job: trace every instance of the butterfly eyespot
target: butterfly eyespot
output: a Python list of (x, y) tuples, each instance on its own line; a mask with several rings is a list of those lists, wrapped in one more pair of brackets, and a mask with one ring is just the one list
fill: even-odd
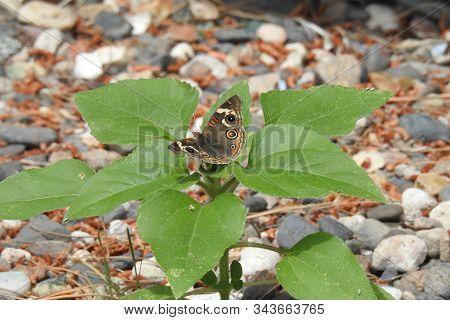
[(210, 156), (209, 154), (205, 152), (201, 152), (202, 157), (207, 158), (211, 157)]
[(236, 148), (236, 145), (232, 144), (231, 146), (230, 144), (230, 149), (233, 150), (237, 149)]
[(228, 130), (226, 133), (226, 137), (229, 139), (233, 139), (237, 138), (238, 134), (235, 130)]
[(196, 152), (195, 151), (194, 149), (190, 147), (186, 147), (185, 149), (187, 152), (192, 154)]
[(229, 115), (226, 117), (226, 121), (229, 123), (233, 123), (237, 120), (236, 119), (235, 115)]

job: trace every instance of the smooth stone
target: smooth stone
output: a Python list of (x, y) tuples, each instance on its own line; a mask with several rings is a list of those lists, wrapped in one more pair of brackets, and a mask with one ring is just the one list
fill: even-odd
[(128, 15), (124, 16), (124, 17), (128, 23), (132, 26), (132, 35), (141, 35), (146, 33), (151, 23), (151, 15), (147, 12), (143, 12), (135, 15)]
[(447, 300), (450, 299), (450, 267), (441, 266), (437, 266), (432, 268), (425, 274), (424, 281), (424, 291), (429, 294), (433, 294), (438, 295)]
[[(276, 266), (281, 258), (279, 254), (275, 252), (262, 249), (258, 248), (254, 248), (246, 247), (240, 253), (240, 263), (242, 267), (244, 277), (245, 276), (253, 276), (261, 272), (273, 272)], [(260, 239), (251, 238), (250, 241), (256, 242), (252, 240), (258, 240)]]
[(353, 232), (355, 232), (359, 227), (366, 219), (367, 218), (362, 215), (356, 215), (352, 216), (338, 218), (340, 219), (338, 221), (343, 224), (349, 229)]
[(73, 155), (71, 151), (65, 150), (62, 150), (53, 152), (49, 155), (48, 162), (51, 164), (64, 160), (66, 160), (73, 159)]
[(402, 204), (404, 211), (404, 216), (406, 221), (412, 221), (416, 218), (421, 217), (421, 210), (434, 207), (436, 204), (436, 200), (430, 195), (426, 192), (420, 189), (416, 188), (407, 188), (402, 194)]
[(286, 32), (288, 42), (299, 42), (304, 43), (312, 40), (312, 36), (310, 32), (306, 30), (303, 26), (299, 25), (294, 21), (291, 19), (283, 19), (283, 25)]
[(416, 236), (423, 240), (426, 243), (427, 247), (427, 255), (431, 258), (439, 258), (440, 252), (440, 240), (447, 235), (447, 233), (444, 228), (433, 228), (435, 229), (417, 231)]
[(399, 289), (391, 286), (381, 285), (380, 287), (392, 296), (397, 300), (400, 300), (402, 296), (402, 291)]
[(267, 209), (268, 205), (267, 201), (262, 197), (256, 196), (249, 196), (251, 197), (247, 197), (244, 201), (244, 204), (248, 209), (251, 212), (259, 212), (263, 211)]
[(441, 189), (441, 191), (439, 193), (439, 199), (442, 201), (450, 201), (450, 185), (448, 185)]
[(3, 272), (9, 271), (11, 268), (11, 266), (9, 262), (5, 259), (1, 257), (0, 258), (0, 273)]
[(215, 20), (219, 18), (219, 14), (220, 14), (218, 7), (213, 3), (209, 1), (201, 0), (191, 0), (187, 3), (189, 3), (189, 8), (191, 12), (193, 17), (197, 20), (204, 21)]
[(10, 271), (6, 272), (0, 272), (0, 297), (13, 298), (17, 295), (21, 295), (24, 294), (31, 289), (31, 282), (29, 277), (24, 272), (16, 271)]
[(425, 230), (442, 227), (442, 223), (441, 223), (437, 220), (431, 218), (423, 217), (419, 217), (414, 219), (412, 224), (411, 226), (408, 221), (406, 225), (410, 225), (410, 227), (415, 230)]
[(78, 263), (69, 267), (69, 270), (75, 271), (78, 275), (78, 277), (77, 281), (82, 284), (103, 284), (104, 280), (88, 266), (86, 264), (82, 263)]
[(170, 52), (170, 56), (176, 59), (187, 60), (191, 59), (195, 54), (195, 53), (192, 47), (189, 43), (185, 42), (180, 42), (173, 47)]
[(139, 202), (135, 201), (131, 201), (119, 206), (115, 209), (109, 213), (103, 216), (104, 219), (106, 224), (110, 223), (114, 220), (132, 218), (137, 216), (137, 211), (139, 206)]
[(424, 74), (413, 66), (414, 65), (408, 64), (402, 64), (396, 67), (387, 69), (386, 72), (392, 76), (398, 78), (398, 77), (403, 78), (416, 79), (421, 81), (425, 81), (426, 80)]
[(434, 173), (431, 172), (427, 173), (422, 173), (418, 175), (415, 184), (417, 187), (422, 189), (432, 195), (436, 195), (446, 186), (450, 186), (450, 179), (442, 175), (441, 175)]
[(103, 74), (103, 71), (101, 61), (98, 55), (94, 52), (82, 52), (76, 55), (75, 64), (73, 70), (73, 77), (77, 78), (89, 80), (93, 80), (97, 78)]
[(307, 53), (307, 51), (303, 44), (299, 43), (290, 43), (285, 46), (286, 49), (290, 51), (288, 55), (285, 60), (284, 60), (280, 66), (280, 69), (289, 68), (293, 67), (294, 68), (302, 67), (303, 61)]
[(403, 291), (408, 291), (415, 295), (420, 292), (423, 291), (424, 283), (424, 277), (428, 270), (419, 270), (415, 271), (409, 272), (404, 275), (398, 280), (394, 281), (393, 286)]
[(61, 7), (57, 5), (41, 1), (30, 1), (21, 7), (17, 16), (19, 21), (45, 28), (70, 29), (74, 26), (77, 20), (77, 15), (72, 6)]
[(251, 76), (248, 80), (248, 84), (249, 86), (250, 92), (252, 95), (256, 94), (260, 94), (267, 91), (273, 90), (276, 86), (278, 82), (280, 79), (280, 75), (276, 72), (271, 72), (273, 73), (269, 73)]
[[(134, 266), (134, 262), (133, 262), (131, 253), (130, 251), (125, 254), (124, 254), (122, 259), (119, 258), (121, 257), (114, 257), (110, 262), (110, 267), (114, 269), (123, 270), (131, 270)], [(142, 251), (140, 250), (135, 250), (134, 253), (136, 259), (138, 259), (142, 257)]]
[(122, 46), (104, 46), (97, 49), (93, 52), (97, 55), (102, 66), (104, 66), (116, 63), (121, 63), (125, 61), (126, 59), (126, 47)]
[(7, 261), (11, 264), (15, 263), (19, 261), (29, 261), (31, 260), (31, 256), (30, 252), (27, 251), (22, 249), (10, 248), (5, 248), (1, 253), (1, 258), (5, 259)]
[(416, 236), (410, 235), (396, 235), (388, 238), (381, 241), (375, 249), (372, 255), (372, 267), (377, 270), (384, 270), (388, 268), (393, 268), (400, 272), (407, 272), (415, 270), (418, 266), (424, 262), (427, 254), (427, 246), (425, 242)]
[(199, 54), (187, 63), (180, 68), (179, 73), (184, 76), (198, 76), (192, 71), (196, 70), (191, 67), (194, 65), (199, 64), (204, 66), (204, 68), (209, 70), (213, 76), (214, 76), (218, 79), (223, 79), (227, 77), (228, 67), (222, 62), (216, 58), (213, 57), (206, 54)]
[(413, 166), (409, 166), (405, 164), (400, 164), (396, 166), (394, 171), (397, 176), (409, 179), (414, 176), (418, 176), (421, 172), (417, 168)]
[(398, 275), (398, 273), (396, 269), (392, 268), (386, 268), (388, 269), (384, 270), (380, 277), (380, 279), (384, 280), (388, 280), (389, 281), (395, 279)]
[(70, 290), (72, 287), (66, 283), (66, 277), (64, 276), (58, 276), (60, 277), (48, 279), (40, 282), (32, 289), (33, 294), (39, 297), (49, 296), (50, 295), (63, 291)]
[(373, 250), (380, 242), (386, 234), (390, 231), (389, 227), (375, 219), (365, 219), (359, 226), (355, 231), (355, 237), (363, 243), (363, 245)]
[(38, 147), (42, 143), (48, 144), (57, 140), (57, 136), (56, 132), (52, 129), (48, 128), (28, 127), (26, 128), (9, 126), (5, 125), (0, 125), (0, 140), (3, 140), (10, 144), (21, 144), (32, 147)]
[(25, 150), (25, 146), (20, 144), (12, 144), (5, 147), (1, 148), (0, 149), (0, 156), (12, 156), (17, 155), (21, 153)]
[(380, 45), (376, 44), (369, 47), (365, 53), (365, 57), (366, 57), (364, 61), (367, 72), (373, 72), (380, 71), (384, 70), (389, 67), (390, 63), (390, 58), (389, 60), (390, 55), (387, 49)]
[(167, 39), (158, 37), (154, 37), (147, 33), (146, 33), (138, 37), (140, 43), (136, 50), (134, 55), (137, 63), (142, 64), (148, 64), (158, 66), (162, 66), (164, 61), (168, 55), (171, 42)]
[(166, 277), (164, 273), (159, 265), (156, 261), (154, 257), (151, 258), (146, 260), (140, 261), (136, 263), (136, 268), (133, 268), (133, 274), (135, 277), (139, 275), (143, 277), (153, 283), (159, 283), (165, 280)]
[(313, 233), (318, 232), (318, 228), (311, 224), (304, 218), (300, 216), (295, 214), (291, 214), (282, 218), (276, 236), (279, 246), (284, 249), (289, 249), (299, 242), (301, 240), (308, 235)]
[(387, 205), (383, 205), (373, 208), (372, 208), (366, 213), (367, 217), (371, 219), (375, 219), (383, 222), (398, 221), (400, 221), (399, 220), (403, 213), (403, 208), (401, 205), (391, 204), (385, 204)]
[(219, 29), (214, 32), (214, 34), (218, 41), (223, 42), (237, 43), (246, 42), (252, 40), (256, 38), (256, 34), (255, 31), (250, 30), (242, 28), (243, 29), (230, 29), (222, 28), (224, 29)]
[(408, 131), (409, 134), (415, 139), (421, 140), (427, 142), (438, 140), (443, 140), (445, 141), (449, 139), (449, 131), (447, 127), (439, 121), (436, 120), (427, 114), (423, 113), (415, 113), (401, 116), (399, 121), (399, 125)]
[(72, 244), (71, 243), (55, 240), (49, 240), (43, 241), (36, 242), (27, 247), (28, 251), (37, 256), (43, 256), (48, 255), (53, 258), (56, 258), (64, 252), (70, 252), (72, 248)]
[(82, 154), (81, 154), (84, 161), (86, 161), (90, 166), (96, 170), (102, 169), (103, 168), (114, 161), (122, 157), (117, 152), (104, 150), (105, 149), (95, 149), (90, 151), (82, 152)]
[(353, 254), (357, 255), (360, 254), (364, 246), (362, 242), (360, 240), (356, 239), (348, 239), (350, 240), (346, 240), (345, 243), (350, 250), (351, 250)]
[(365, 169), (368, 172), (373, 172), (380, 169), (384, 167), (386, 163), (386, 161), (383, 156), (380, 152), (374, 150), (366, 151), (365, 150), (359, 152), (352, 157), (355, 162), (360, 166), (368, 160), (369, 162), (369, 167)]
[(278, 44), (282, 44), (286, 41), (287, 37), (286, 31), (285, 30), (282, 26), (270, 23), (263, 23), (257, 28), (256, 33), (257, 37), (263, 41), (269, 43)]
[(369, 15), (369, 20), (367, 21), (367, 25), (371, 30), (380, 29), (385, 32), (396, 31), (399, 27), (399, 19), (396, 13), (389, 7), (379, 4), (371, 4), (366, 7), (366, 11)]
[(439, 204), (439, 205), (432, 209), (429, 215), (429, 217), (438, 221), (439, 221), (446, 230), (450, 230), (450, 201), (446, 201)]
[(127, 239), (128, 236), (127, 229), (131, 236), (132, 233), (133, 235), (133, 230), (131, 226), (128, 225), (128, 224), (121, 220), (113, 220), (110, 224), (108, 229), (108, 233), (110, 236), (114, 236), (120, 238)]
[(92, 256), (90, 252), (85, 249), (79, 249), (72, 253), (67, 264), (69, 265), (73, 265), (80, 262), (92, 260)]
[(103, 31), (104, 36), (112, 40), (118, 40), (128, 36), (131, 34), (133, 28), (127, 21), (126, 19), (121, 16), (115, 14), (107, 11), (102, 11), (95, 17), (94, 25), (99, 27)]
[(82, 231), (78, 230), (71, 232), (72, 241), (76, 242), (77, 243), (82, 243), (88, 245), (93, 244), (95, 241), (94, 237), (92, 237), (89, 233)]
[(20, 161), (7, 161), (9, 162), (0, 163), (0, 181), (1, 181), (12, 175), (17, 173), (23, 170), (23, 167)]
[(54, 29), (43, 30), (36, 39), (33, 45), (34, 48), (47, 51), (52, 53), (55, 54), (58, 48), (63, 40), (63, 33), (58, 29), (52, 28)]
[(344, 240), (350, 239), (353, 235), (353, 232), (349, 229), (343, 224), (336, 220), (328, 216), (322, 216), (318, 221), (320, 231), (327, 232), (332, 234)]
[(340, 55), (336, 56), (330, 54), (326, 54), (318, 59), (318, 63), (316, 67), (316, 71), (319, 77), (324, 84), (334, 85), (353, 86), (359, 83), (361, 78), (362, 70), (360, 63), (356, 59), (353, 55), (347, 54)]
[(71, 241), (70, 232), (62, 225), (50, 219), (46, 215), (42, 214), (33, 218), (26, 226), (22, 228), (18, 234), (14, 239), (14, 242), (20, 243), (25, 242), (33, 242), (49, 240), (59, 240), (68, 242)]
[(36, 62), (22, 62), (12, 62), (5, 66), (6, 73), (9, 78), (16, 80), (23, 80), (29, 76), (33, 76), (37, 78), (47, 76), (47, 70), (42, 66)]
[(441, 238), (439, 243), (440, 249), (440, 260), (444, 262), (450, 262), (450, 236), (447, 234)]
[(0, 63), (2, 63), (6, 61), (9, 57), (13, 55), (17, 52), (22, 48), (22, 45), (20, 41), (14, 38), (7, 35), (1, 34), (0, 35)]

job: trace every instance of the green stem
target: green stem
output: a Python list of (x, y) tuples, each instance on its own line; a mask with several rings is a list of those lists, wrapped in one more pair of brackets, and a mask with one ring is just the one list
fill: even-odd
[(229, 300), (230, 291), (231, 291), (229, 275), (229, 258), (228, 256), (229, 252), (229, 248), (227, 248), (224, 253), (220, 260), (219, 265), (219, 283), (221, 300)]
[(239, 184), (239, 181), (234, 177), (233, 177), (228, 180), (228, 181), (223, 184), (221, 189), (221, 193), (230, 193), (234, 192), (234, 191)]
[(280, 255), (284, 255), (286, 252), (283, 250), (279, 248), (269, 245), (259, 243), (247, 242), (239, 242), (229, 247), (229, 249), (234, 248), (248, 247), (265, 249), (268, 250), (279, 253)]

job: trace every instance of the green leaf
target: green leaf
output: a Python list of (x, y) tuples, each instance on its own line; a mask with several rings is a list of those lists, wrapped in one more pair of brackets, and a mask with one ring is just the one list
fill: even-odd
[(95, 172), (86, 164), (78, 160), (64, 160), (43, 168), (26, 170), (9, 177), (0, 183), (0, 219), (28, 219), (35, 215), (46, 211), (58, 209), (68, 206), (78, 195), (82, 188)]
[(248, 85), (246, 81), (241, 81), (220, 95), (219, 99), (214, 103), (204, 117), (204, 122), (203, 120), (202, 128), (204, 128), (207, 122), (211, 117), (212, 115), (219, 107), (222, 104), (231, 97), (235, 95), (239, 95), (242, 101), (242, 111), (244, 127), (248, 127), (250, 125), (251, 119), (250, 111), (249, 111), (252, 99), (251, 98)]
[(177, 191), (168, 191), (158, 197), (145, 199), (139, 210), (138, 219), (138, 229), (142, 238), (150, 243), (154, 254), (158, 262), (163, 268), (172, 287), (175, 297), (181, 297), (189, 288), (218, 262), (225, 249), (238, 241), (244, 230), (246, 211), (242, 202), (235, 196), (231, 194), (221, 194), (212, 202), (207, 205), (203, 206), (185, 194)]
[(147, 137), (156, 137), (176, 140), (185, 137), (189, 122), (197, 106), (199, 97), (198, 90), (186, 83), (175, 79), (167, 78), (159, 78), (157, 79), (123, 80), (116, 83), (107, 85), (94, 90), (79, 93), (75, 94), (75, 101), (84, 118), (88, 123), (93, 135), (100, 141), (104, 143), (143, 145)]
[(378, 300), (395, 300), (395, 298), (383, 289), (377, 285), (372, 282), (370, 282), (373, 292)]
[(335, 237), (330, 234), (320, 232), (307, 236), (290, 249), (277, 266), (276, 272), (277, 278), (287, 292), (297, 299), (314, 300), (318, 299), (323, 300), (331, 300), (340, 299), (344, 300), (363, 299), (376, 299), (369, 280), (350, 250), (346, 246), (341, 239)]
[(242, 266), (241, 265), (239, 261), (235, 260), (233, 260), (230, 266), (230, 270), (231, 280), (240, 280), (243, 274)]
[(295, 90), (272, 91), (262, 94), (260, 99), (264, 114), (265, 121), (265, 125), (276, 124), (290, 124), (303, 126), (323, 135), (346, 135), (352, 131), (357, 120), (363, 117), (382, 105), (393, 95), (388, 91), (383, 91), (360, 89), (338, 86), (318, 86), (303, 90), (293, 91)]
[(253, 189), (270, 195), (301, 198), (306, 197), (320, 197), (335, 192), (353, 196), (357, 196), (377, 201), (384, 202), (385, 200), (380, 190), (361, 168), (347, 155), (325, 137), (305, 128), (286, 124), (267, 126), (256, 133), (252, 147), (247, 168), (235, 165), (233, 169), (237, 179), (246, 186)]
[(97, 173), (82, 190), (79, 197), (73, 202), (66, 214), (66, 219), (76, 219), (89, 216), (106, 214), (121, 204), (130, 200), (142, 199), (147, 195), (151, 193), (162, 193), (166, 190), (170, 189), (179, 190), (185, 189), (198, 181), (200, 177), (198, 174), (189, 175), (184, 157), (178, 157), (172, 153), (167, 148), (167, 143), (160, 140), (154, 140), (153, 145), (147, 149), (143, 148), (136, 149), (133, 153), (124, 158), (117, 160)]
[(216, 275), (214, 271), (212, 270), (210, 270), (201, 278), (202, 282), (208, 286), (214, 286), (217, 284), (217, 280), (218, 280)]
[(128, 294), (122, 297), (121, 300), (175, 300), (171, 288), (168, 286), (156, 285), (148, 288), (140, 289), (134, 292)]

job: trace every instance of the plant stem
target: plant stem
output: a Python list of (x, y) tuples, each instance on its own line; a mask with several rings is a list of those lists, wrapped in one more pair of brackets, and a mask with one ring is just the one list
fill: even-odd
[(221, 189), (221, 193), (230, 193), (234, 192), (234, 191), (239, 184), (239, 181), (234, 177), (233, 177), (228, 180), (228, 181), (223, 184)]
[(231, 290), (229, 276), (229, 260), (228, 256), (229, 252), (229, 248), (227, 248), (224, 252), (224, 253), (220, 260), (219, 265), (219, 285), (221, 288), (219, 292), (220, 292), (221, 300), (229, 300), (229, 295)]
[(203, 288), (195, 289), (186, 293), (178, 299), (182, 299), (188, 296), (200, 294), (205, 294), (218, 292), (218, 290), (214, 288), (212, 288), (206, 287), (208, 288)]
[(268, 250), (279, 253), (280, 255), (284, 255), (286, 252), (282, 249), (269, 245), (259, 243), (247, 242), (239, 242), (229, 247), (228, 249), (235, 248), (246, 247), (259, 248)]

